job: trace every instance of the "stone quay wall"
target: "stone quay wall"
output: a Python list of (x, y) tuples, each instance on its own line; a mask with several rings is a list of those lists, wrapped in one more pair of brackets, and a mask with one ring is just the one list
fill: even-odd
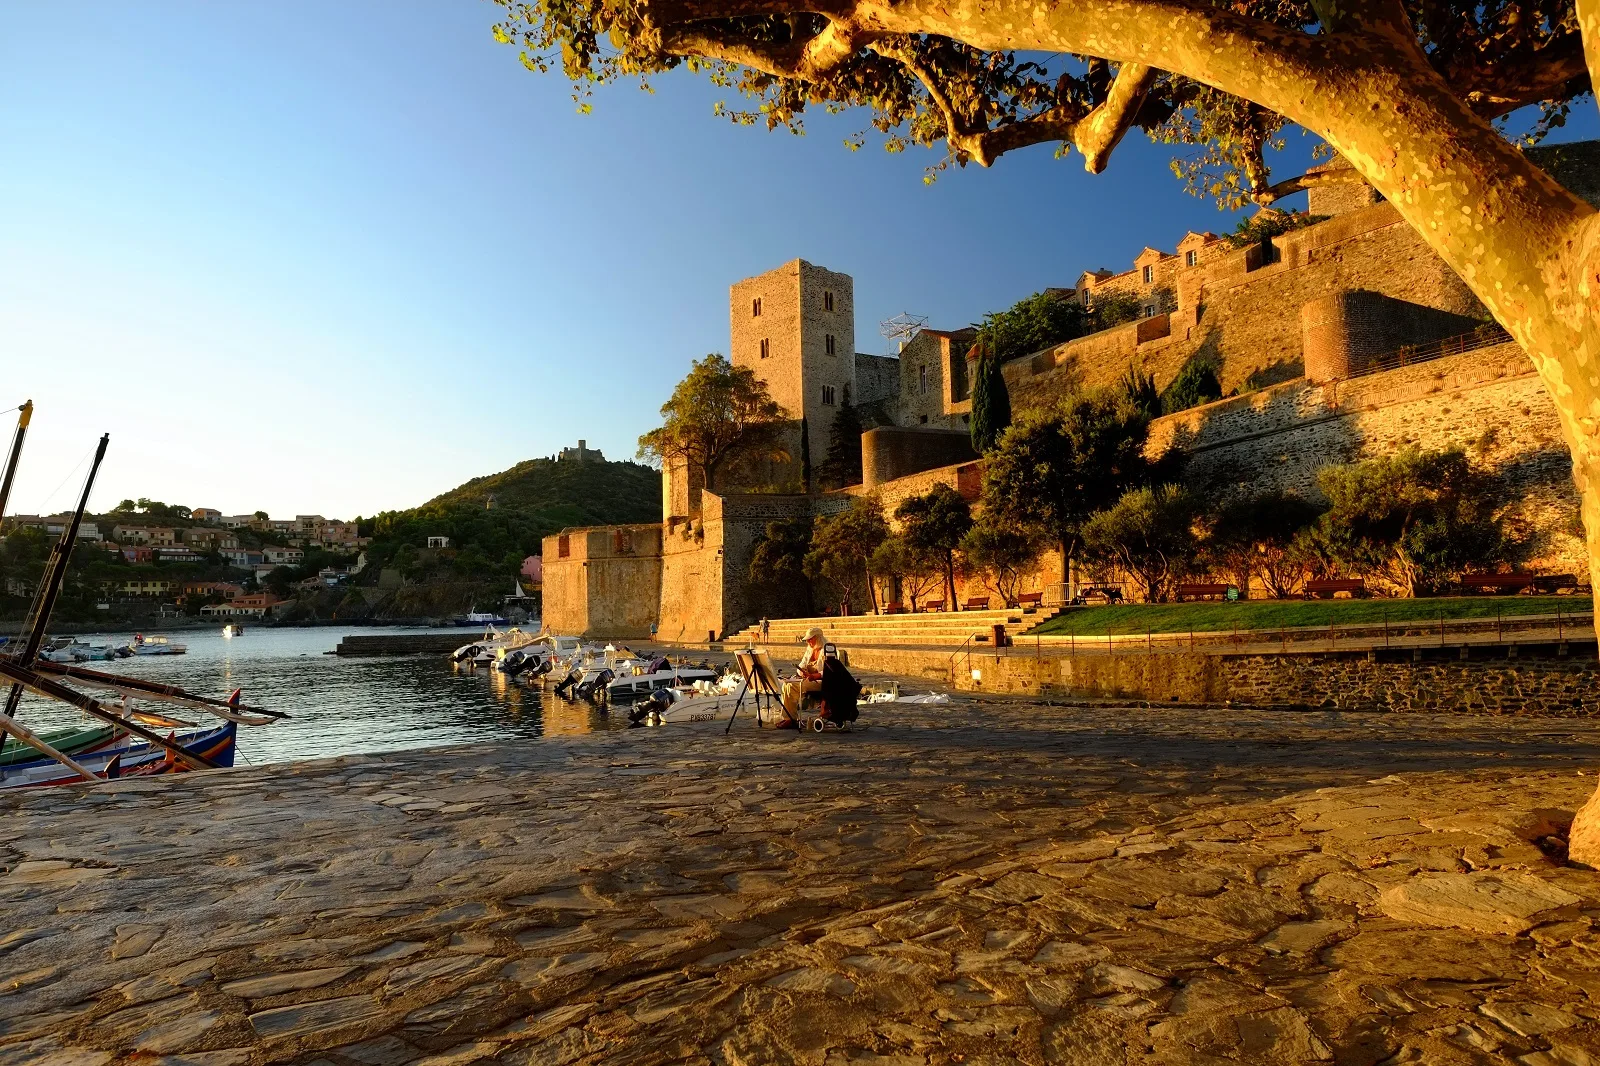
[(1369, 659), (1363, 654), (1234, 655), (1195, 653), (1035, 655), (1020, 646), (997, 653), (991, 649), (975, 653), (881, 648), (847, 649), (851, 668), (948, 683), (962, 691), (1188, 704), (1240, 704), (1249, 706), (1402, 712), (1575, 717), (1600, 716), (1600, 663), (1593, 658), (1428, 660)]

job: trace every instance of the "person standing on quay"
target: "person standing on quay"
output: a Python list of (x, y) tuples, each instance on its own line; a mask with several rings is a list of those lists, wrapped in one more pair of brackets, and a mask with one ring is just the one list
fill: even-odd
[(764, 616), (760, 622), (761, 639), (764, 645), (769, 642), (770, 630), (770, 620)]

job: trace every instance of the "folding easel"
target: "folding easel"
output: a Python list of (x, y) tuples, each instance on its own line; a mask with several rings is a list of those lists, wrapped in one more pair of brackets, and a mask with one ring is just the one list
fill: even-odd
[(782, 688), (768, 654), (764, 649), (735, 652), (736, 663), (745, 687), (736, 703), (725, 730), (725, 736), (730, 732), (745, 698), (753, 695), (753, 703), (757, 716), (758, 728), (764, 719), (762, 710), (775, 701), (782, 707)]

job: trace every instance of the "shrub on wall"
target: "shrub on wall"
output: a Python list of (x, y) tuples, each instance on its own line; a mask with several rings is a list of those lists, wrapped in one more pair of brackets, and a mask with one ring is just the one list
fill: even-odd
[(1161, 403), (1163, 412), (1169, 414), (1222, 399), (1222, 391), (1215, 367), (1208, 361), (1190, 360), (1182, 368), (1162, 396)]

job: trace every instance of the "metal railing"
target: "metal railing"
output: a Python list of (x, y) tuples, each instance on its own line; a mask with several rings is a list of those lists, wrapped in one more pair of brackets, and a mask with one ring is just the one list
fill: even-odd
[(1471, 332), (1424, 344), (1404, 346), (1374, 358), (1359, 370), (1351, 370), (1348, 377), (1355, 378), (1435, 360), (1509, 342), (1513, 339), (1503, 328), (1496, 324), (1479, 327)]

